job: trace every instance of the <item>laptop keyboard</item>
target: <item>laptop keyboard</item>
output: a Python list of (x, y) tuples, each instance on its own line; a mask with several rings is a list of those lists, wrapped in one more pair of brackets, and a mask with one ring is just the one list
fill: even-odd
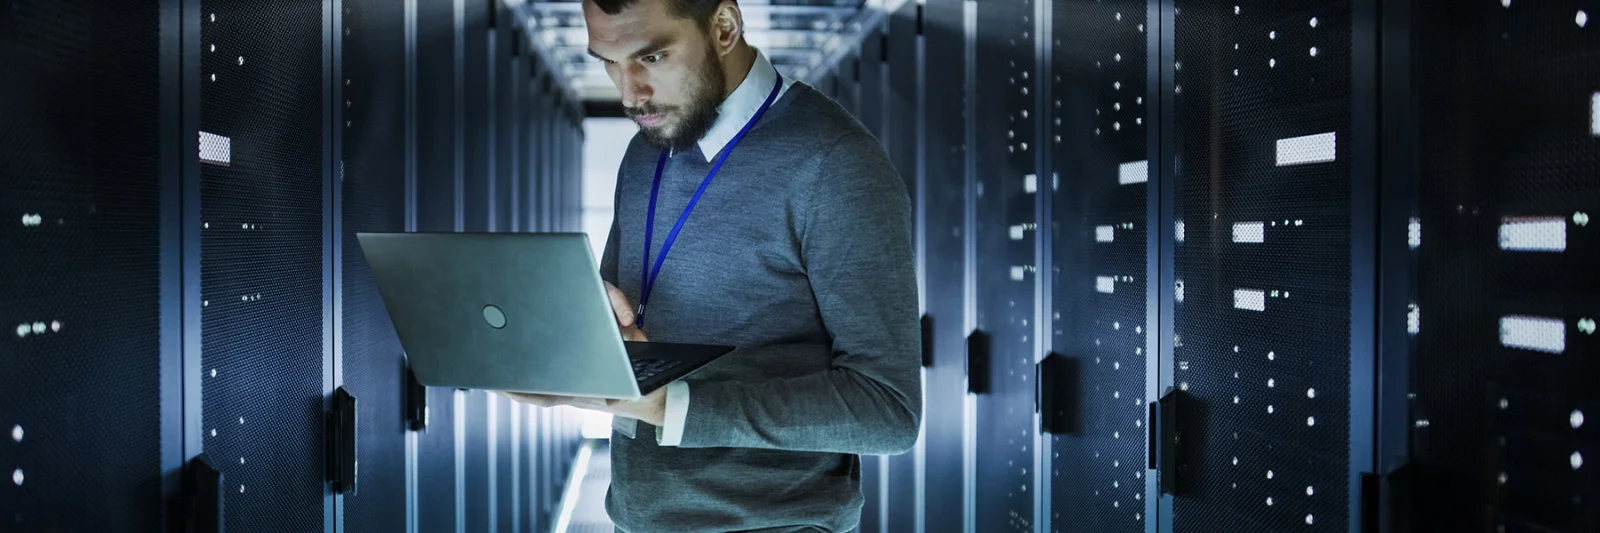
[(677, 360), (643, 359), (633, 361), (633, 369), (637, 382), (645, 382), (677, 366), (681, 362)]

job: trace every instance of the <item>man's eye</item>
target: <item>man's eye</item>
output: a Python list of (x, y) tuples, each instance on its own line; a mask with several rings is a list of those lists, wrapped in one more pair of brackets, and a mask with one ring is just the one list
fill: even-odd
[(653, 55), (645, 56), (642, 59), (643, 62), (648, 63), (658, 63), (662, 58), (662, 54), (657, 54)]

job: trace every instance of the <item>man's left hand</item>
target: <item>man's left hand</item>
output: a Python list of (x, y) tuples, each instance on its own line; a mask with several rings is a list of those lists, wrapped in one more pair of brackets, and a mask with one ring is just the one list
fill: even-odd
[(553, 407), (563, 405), (603, 412), (618, 416), (636, 419), (660, 427), (664, 424), (667, 387), (662, 387), (636, 400), (622, 400), (557, 396), (524, 393), (506, 392), (500, 393), (517, 402), (544, 407)]

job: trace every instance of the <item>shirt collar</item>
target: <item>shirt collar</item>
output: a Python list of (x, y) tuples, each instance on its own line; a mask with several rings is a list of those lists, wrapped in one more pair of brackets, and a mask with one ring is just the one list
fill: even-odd
[[(755, 49), (757, 54), (753, 65), (746, 77), (741, 83), (723, 102), (718, 109), (719, 114), (712, 126), (700, 140), (698, 146), (708, 162), (712, 161), (756, 113), (765, 101), (778, 77), (776, 69), (760, 49)], [(785, 76), (779, 92), (779, 99), (793, 83), (792, 78)]]

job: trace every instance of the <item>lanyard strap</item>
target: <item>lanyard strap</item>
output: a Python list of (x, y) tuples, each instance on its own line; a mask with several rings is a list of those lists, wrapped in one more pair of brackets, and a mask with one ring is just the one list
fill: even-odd
[(669, 157), (669, 149), (663, 149), (659, 157), (651, 192), (644, 244), (644, 259), (641, 265), (641, 299), (635, 318), (636, 326), (643, 328), (645, 311), (654, 285), (666, 257), (685, 223), (710, 183), (740, 140), (760, 119), (775, 101), (784, 82), (780, 72), (773, 88), (762, 105), (752, 117), (729, 142), (680, 215), (667, 237), (651, 268), (643, 268), (651, 264), (650, 249), (653, 237), (653, 228), (659, 188), (665, 165)]

